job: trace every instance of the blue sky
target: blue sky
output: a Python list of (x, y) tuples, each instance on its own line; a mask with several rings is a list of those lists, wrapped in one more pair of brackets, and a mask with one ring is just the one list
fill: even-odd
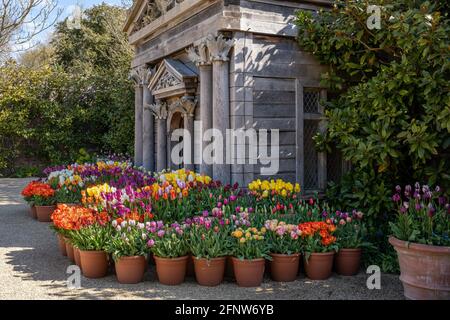
[[(102, 2), (113, 5), (122, 5), (121, 0), (56, 0), (58, 3), (58, 8), (61, 13), (58, 19), (58, 21), (64, 20), (67, 17), (73, 14), (74, 10), (77, 6), (81, 7), (83, 11), (84, 10), (98, 4), (101, 4)], [(45, 42), (49, 39), (50, 35), (54, 28), (50, 28), (36, 36), (31, 42), (24, 45), (20, 47), (26, 50), (26, 48), (33, 44), (41, 42)], [(51, 20), (54, 20), (56, 16), (56, 12), (54, 12)]]

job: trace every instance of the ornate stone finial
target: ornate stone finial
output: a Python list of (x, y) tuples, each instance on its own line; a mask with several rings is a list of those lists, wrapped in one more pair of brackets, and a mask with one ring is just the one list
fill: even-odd
[(229, 61), (228, 54), (230, 50), (234, 44), (234, 40), (233, 39), (227, 40), (224, 38), (222, 34), (220, 34), (216, 37), (215, 37), (211, 34), (207, 36), (206, 42), (211, 58), (211, 60), (215, 61), (219, 60), (220, 61)]
[(136, 86), (139, 86), (147, 84), (151, 77), (153, 73), (151, 69), (147, 68), (145, 66), (141, 66), (139, 67), (131, 70), (128, 78), (134, 82)]
[(168, 115), (167, 108), (166, 104), (162, 102), (159, 102), (155, 104), (149, 104), (145, 105), (145, 108), (149, 108), (154, 115), (156, 119), (166, 119)]
[(198, 65), (203, 65), (210, 64), (210, 58), (207, 50), (207, 46), (206, 41), (202, 41), (197, 47), (192, 46), (186, 50), (188, 54), (190, 60), (197, 64)]

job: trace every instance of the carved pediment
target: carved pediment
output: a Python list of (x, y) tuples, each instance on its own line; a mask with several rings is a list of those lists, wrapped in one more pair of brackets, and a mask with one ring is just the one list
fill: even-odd
[(149, 84), (149, 88), (154, 96), (159, 99), (183, 95), (195, 95), (197, 87), (197, 73), (190, 65), (190, 67), (178, 60), (170, 59), (166, 59), (161, 62)]
[(174, 7), (178, 2), (179, 4), (185, 0), (141, 0), (142, 2), (141, 7), (137, 14), (137, 18), (134, 21), (133, 27), (131, 33), (133, 33), (143, 28)]

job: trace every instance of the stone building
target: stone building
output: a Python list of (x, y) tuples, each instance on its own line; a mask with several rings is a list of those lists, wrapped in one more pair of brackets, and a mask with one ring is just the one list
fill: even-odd
[[(279, 151), (278, 155), (280, 170), (276, 176), (287, 180), (300, 182), (304, 190), (322, 190), (328, 180), (335, 179), (341, 174), (343, 165), (336, 151), (329, 155), (316, 151), (311, 138), (316, 132), (325, 128), (320, 100), (326, 98), (327, 92), (319, 86), (320, 75), (325, 69), (310, 55), (299, 48), (295, 39), (297, 32), (294, 22), (296, 10), (316, 11), (320, 7), (329, 7), (331, 2), (324, 0), (293, 1), (253, 0), (135, 0), (124, 28), (135, 51), (132, 67), (132, 78), (136, 83), (135, 108), (135, 163), (151, 170), (174, 169), (182, 166), (205, 173), (223, 181), (244, 185), (256, 178), (272, 178), (260, 175), (264, 155), (259, 154), (255, 160), (247, 151), (243, 159), (238, 159), (239, 155), (232, 155), (231, 164), (214, 164), (196, 163), (194, 155), (207, 144), (193, 133), (200, 128), (194, 126), (194, 121), (201, 120), (201, 129), (216, 128), (225, 135), (226, 129), (279, 129)], [(186, 147), (182, 152), (184, 163), (176, 164), (172, 162), (170, 155), (176, 142), (172, 141), (174, 129), (187, 128), (191, 134), (180, 138), (192, 142), (189, 151)]]

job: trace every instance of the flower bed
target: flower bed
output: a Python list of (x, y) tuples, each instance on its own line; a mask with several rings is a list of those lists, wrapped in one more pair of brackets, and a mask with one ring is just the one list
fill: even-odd
[[(58, 236), (61, 253), (66, 254), (81, 267), (83, 274), (88, 277), (101, 277), (107, 274), (109, 264), (115, 263), (118, 281), (124, 283), (134, 283), (142, 281), (150, 255), (155, 262), (159, 281), (166, 284), (175, 285), (184, 281), (188, 265), (193, 265), (197, 280), (201, 285), (214, 286), (223, 282), (228, 260), (233, 262), (234, 275), (239, 286), (257, 286), (262, 282), (266, 261), (270, 261), (272, 278), (276, 281), (292, 281), (297, 278), (300, 260), (303, 256), (307, 276), (313, 279), (325, 279), (330, 275), (335, 253), (358, 248), (359, 255), (353, 262), (351, 271), (340, 274), (353, 274), (358, 272), (360, 249), (366, 245), (362, 212), (355, 210), (351, 213), (332, 210), (326, 203), (313, 198), (302, 199), (300, 185), (278, 180), (255, 180), (246, 188), (241, 188), (237, 185), (225, 185), (206, 176), (183, 169), (171, 172), (163, 172), (152, 175), (134, 168), (127, 162), (106, 162), (93, 164), (73, 165), (46, 169), (46, 178), (31, 183), (21, 192), (26, 200), (34, 205), (46, 193), (57, 206), (51, 216), (52, 226)], [(310, 271), (319, 269), (323, 270), (318, 276)]]

